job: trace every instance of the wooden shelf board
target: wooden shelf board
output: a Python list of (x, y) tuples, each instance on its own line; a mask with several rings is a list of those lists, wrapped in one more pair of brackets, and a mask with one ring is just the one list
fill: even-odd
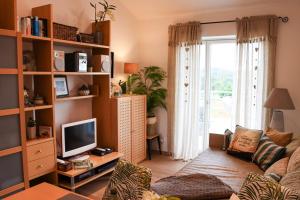
[(13, 115), (19, 114), (20, 110), (19, 108), (15, 108), (13, 109), (6, 109), (0, 110), (0, 116), (4, 116)]
[(62, 101), (77, 100), (84, 99), (88, 99), (93, 98), (98, 96), (94, 95), (88, 95), (86, 96), (70, 96), (68, 97), (56, 98), (57, 103), (58, 102)]
[(18, 74), (18, 69), (16, 68), (0, 68), (0, 74), (3, 75), (14, 75)]
[(15, 147), (3, 150), (0, 151), (0, 157), (1, 157), (17, 153), (22, 151), (22, 147), (20, 146), (16, 147)]
[(77, 75), (110, 75), (110, 73), (100, 72), (54, 72), (54, 75), (71, 75), (69, 76), (74, 75), (74, 76)]
[(0, 191), (0, 196), (3, 196), (11, 193), (21, 189), (25, 187), (25, 185), (23, 181), (22, 183), (20, 183), (16, 185), (10, 187)]
[(37, 71), (25, 71), (24, 70), (23, 75), (52, 75), (52, 72)]
[(80, 42), (72, 41), (57, 39), (54, 38), (53, 40), (54, 44), (58, 44), (62, 45), (73, 46), (85, 48), (96, 48), (105, 49), (109, 49), (109, 46), (95, 44), (85, 43)]
[[(100, 166), (109, 162), (120, 158), (124, 156), (122, 155), (124, 154), (116, 152), (112, 152), (112, 153), (102, 156), (100, 156), (90, 155), (90, 160), (91, 160), (93, 164), (93, 168), (95, 168)], [(92, 169), (72, 169), (72, 170), (65, 172), (64, 172), (57, 170), (57, 173), (68, 177), (74, 177), (81, 174), (86, 172)]]
[(29, 107), (25, 107), (25, 109), (23, 110), (28, 111), (32, 111), (36, 110), (49, 109), (53, 108), (53, 106), (51, 105), (43, 105), (41, 106), (37, 106)]
[(45, 37), (36, 36), (30, 35), (22, 35), (23, 40), (28, 41), (40, 40), (41, 41), (51, 41), (51, 38)]
[(26, 145), (29, 146), (30, 146), (46, 142), (51, 141), (55, 138), (51, 137), (49, 138), (40, 138), (29, 140), (27, 140)]
[(98, 174), (90, 177), (79, 182), (75, 183), (75, 187), (71, 187), (71, 185), (67, 183), (59, 183), (59, 186), (63, 187), (67, 189), (71, 189), (69, 190), (75, 189), (84, 185), (96, 179), (105, 175), (114, 171), (116, 169), (113, 167)]
[(12, 30), (4, 29), (0, 29), (0, 36), (3, 36), (16, 37), (17, 33), (16, 35), (16, 31)]

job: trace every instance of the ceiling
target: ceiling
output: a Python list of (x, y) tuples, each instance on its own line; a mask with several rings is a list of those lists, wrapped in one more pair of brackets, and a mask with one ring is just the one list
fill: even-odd
[(156, 18), (182, 14), (197, 12), (211, 10), (226, 8), (242, 6), (249, 6), (253, 5), (258, 4), (277, 1), (278, 0), (121, 0), (122, 4), (139, 20)]

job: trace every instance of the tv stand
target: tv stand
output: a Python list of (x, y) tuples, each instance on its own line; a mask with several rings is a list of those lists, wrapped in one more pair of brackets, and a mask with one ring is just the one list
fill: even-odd
[(90, 160), (93, 164), (94, 165), (90, 168), (86, 169), (73, 169), (69, 171), (65, 172), (57, 170), (58, 178), (58, 184), (59, 186), (70, 190), (74, 192), (77, 188), (82, 186), (94, 180), (114, 171), (114, 167), (119, 159), (124, 156), (123, 155), (123, 154), (117, 152), (113, 152), (111, 153), (103, 156), (89, 155), (90, 156)]

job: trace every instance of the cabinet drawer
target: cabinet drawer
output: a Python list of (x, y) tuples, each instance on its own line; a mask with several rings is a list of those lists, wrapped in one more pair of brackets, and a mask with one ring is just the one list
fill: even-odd
[(27, 151), (28, 161), (32, 161), (40, 159), (50, 155), (54, 155), (54, 146), (53, 141), (50, 141), (46, 142), (30, 146), (27, 147)]
[(53, 155), (48, 156), (48, 157), (33, 161), (28, 163), (28, 171), (29, 179), (32, 179), (44, 174), (44, 173), (48, 173), (55, 168), (54, 155)]

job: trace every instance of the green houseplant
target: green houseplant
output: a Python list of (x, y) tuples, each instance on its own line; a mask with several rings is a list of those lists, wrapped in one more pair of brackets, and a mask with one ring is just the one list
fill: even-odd
[(159, 107), (166, 109), (166, 100), (167, 90), (161, 85), (166, 78), (166, 72), (159, 67), (155, 66), (149, 66), (142, 69), (137, 73), (130, 76), (128, 82), (132, 83), (131, 84), (133, 94), (147, 95), (147, 134), (150, 135), (156, 134), (156, 125), (157, 119), (154, 113), (154, 110)]

